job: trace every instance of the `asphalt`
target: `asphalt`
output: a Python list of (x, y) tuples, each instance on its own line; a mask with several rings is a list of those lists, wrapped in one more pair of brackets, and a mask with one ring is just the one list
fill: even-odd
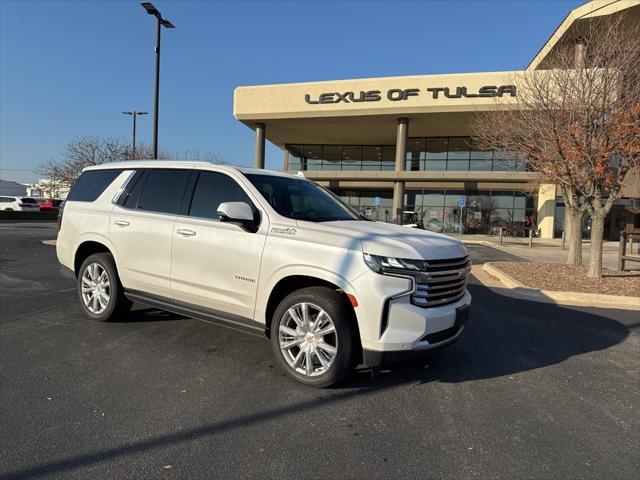
[[(459, 342), (422, 360), (393, 366), (374, 376), (363, 368), (344, 384), (328, 390), (311, 389), (295, 383), (275, 367), (268, 341), (198, 321), (139, 307), (127, 321), (103, 324), (83, 318), (72, 282), (59, 275), (54, 248), (40, 242), (55, 237), (55, 228), (46, 224), (0, 224), (0, 479), (20, 478), (440, 478), (637, 478), (640, 471), (640, 318), (637, 312), (556, 306), (501, 297), (476, 283), (469, 286), (474, 299), (471, 321)], [(475, 262), (496, 260), (505, 253), (476, 244), (469, 249)]]

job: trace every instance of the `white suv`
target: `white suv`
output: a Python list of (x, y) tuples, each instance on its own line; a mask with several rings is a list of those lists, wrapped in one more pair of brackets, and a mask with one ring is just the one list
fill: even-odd
[(465, 286), (471, 265), (465, 247), (452, 237), (365, 219), (326, 189), (297, 175), (195, 162), (140, 161), (105, 164), (85, 169), (67, 197), (57, 242), (57, 258), (77, 279), (80, 302), (88, 317), (102, 321), (121, 319), (133, 301), (270, 337), (277, 363), (297, 380), (310, 386), (328, 386), (345, 378), (358, 363), (373, 366), (449, 344), (461, 336), (472, 299)]
[(29, 197), (9, 196), (0, 196), (0, 210), (8, 211), (39, 212), (40, 210), (40, 203), (35, 199)]

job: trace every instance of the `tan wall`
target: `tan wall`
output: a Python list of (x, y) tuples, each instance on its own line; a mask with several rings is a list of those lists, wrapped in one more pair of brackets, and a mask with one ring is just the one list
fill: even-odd
[(556, 199), (556, 186), (551, 184), (544, 184), (539, 187), (538, 196), (538, 205), (537, 222), (541, 238), (553, 238), (554, 228), (554, 223)]
[[(234, 115), (240, 120), (263, 120), (272, 119), (372, 115), (394, 115), (416, 113), (458, 112), (495, 110), (497, 105), (494, 97), (463, 98), (448, 98), (440, 91), (437, 99), (433, 98), (433, 92), (428, 92), (426, 88), (449, 87), (451, 93), (456, 93), (456, 87), (466, 87), (468, 93), (477, 93), (481, 87), (488, 86), (517, 85), (517, 79), (523, 72), (493, 72), (481, 73), (391, 77), (317, 82), (237, 87), (234, 92)], [(379, 91), (382, 98), (378, 101), (326, 103), (322, 104), (310, 104), (305, 101), (305, 95), (309, 94), (311, 100), (318, 100), (321, 94), (353, 92), (357, 99), (361, 91)], [(390, 89), (418, 89), (417, 95), (408, 97), (404, 100), (392, 101), (387, 96)], [(505, 94), (500, 103), (505, 104), (514, 103), (515, 98)]]

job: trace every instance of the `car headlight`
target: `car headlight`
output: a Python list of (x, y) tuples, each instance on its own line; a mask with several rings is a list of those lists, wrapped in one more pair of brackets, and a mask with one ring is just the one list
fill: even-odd
[(404, 270), (407, 271), (419, 271), (424, 269), (424, 261), (420, 260), (404, 259), (393, 257), (380, 256), (366, 253), (364, 253), (364, 261), (375, 273), (383, 274), (389, 271), (396, 272)]

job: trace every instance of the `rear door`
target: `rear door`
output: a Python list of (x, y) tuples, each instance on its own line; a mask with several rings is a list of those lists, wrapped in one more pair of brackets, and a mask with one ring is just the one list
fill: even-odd
[(110, 221), (110, 238), (116, 250), (120, 277), (125, 288), (130, 290), (147, 293), (167, 298), (171, 298), (170, 283), (171, 253), (173, 226), (181, 206), (188, 181), (191, 174), (191, 169), (148, 169), (137, 171), (111, 212)]
[[(197, 176), (192, 197), (183, 212), (176, 220), (173, 233), (171, 280), (172, 293), (175, 300), (196, 305), (217, 313), (240, 320), (253, 318), (260, 265), (268, 227), (266, 215), (258, 211), (255, 200), (232, 176), (222, 172), (200, 171)], [(217, 209), (221, 202), (247, 202), (261, 220), (260, 228), (254, 233), (232, 224), (220, 222)]]

